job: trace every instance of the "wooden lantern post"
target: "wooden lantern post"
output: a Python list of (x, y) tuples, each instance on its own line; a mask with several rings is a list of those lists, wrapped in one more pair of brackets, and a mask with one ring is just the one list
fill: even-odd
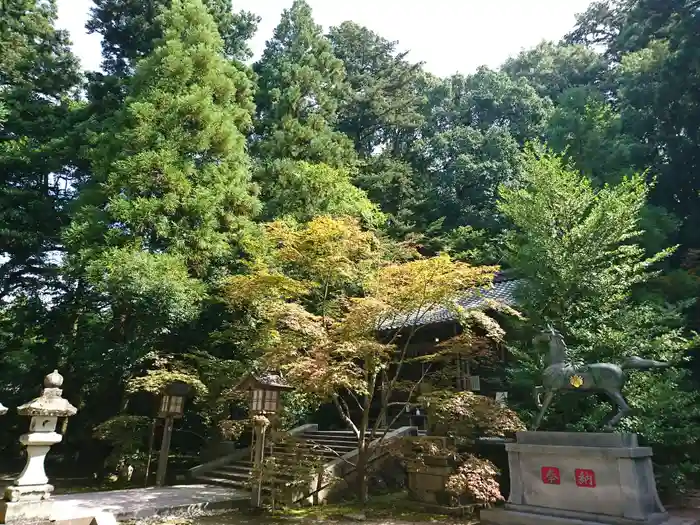
[(165, 482), (169, 452), (174, 422), (175, 418), (181, 418), (184, 413), (184, 409), (185, 401), (190, 392), (191, 388), (187, 383), (176, 381), (168, 385), (164, 390), (161, 396), (158, 417), (164, 419), (164, 424), (162, 440), (156, 476), (156, 486), (163, 486)]
[(293, 389), (279, 374), (266, 373), (259, 375), (247, 374), (237, 386), (237, 390), (248, 391), (250, 406), (249, 410), (253, 425), (253, 470), (258, 472), (258, 478), (254, 484), (251, 494), (251, 505), (256, 508), (261, 507), (262, 499), (262, 467), (264, 456), (265, 432), (270, 423), (270, 418), (275, 418), (281, 409), (281, 394), (285, 391), (289, 391)]

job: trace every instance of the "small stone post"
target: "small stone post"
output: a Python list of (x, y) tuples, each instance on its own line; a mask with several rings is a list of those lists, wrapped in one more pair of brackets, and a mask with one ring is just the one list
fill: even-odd
[(50, 497), (54, 487), (49, 484), (44, 467), (45, 458), (51, 447), (62, 440), (62, 436), (55, 431), (59, 417), (68, 417), (77, 413), (77, 409), (62, 397), (62, 389), (63, 377), (55, 370), (45, 377), (41, 396), (19, 407), (18, 414), (31, 417), (28, 433), (22, 435), (19, 440), (26, 448), (27, 462), (22, 472), (12, 485), (5, 489), (4, 499), (0, 504), (0, 523), (30, 520), (34, 521), (50, 519), (52, 508)]
[(270, 422), (265, 415), (260, 414), (253, 417), (254, 454), (253, 465), (254, 469), (257, 473), (257, 479), (254, 481), (251, 493), (251, 506), (259, 509), (262, 505), (262, 487), (263, 469), (264, 451), (266, 432)]

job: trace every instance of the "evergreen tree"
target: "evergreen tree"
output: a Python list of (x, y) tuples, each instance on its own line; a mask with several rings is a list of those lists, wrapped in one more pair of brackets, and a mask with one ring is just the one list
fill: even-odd
[[(88, 112), (92, 117), (86, 127), (89, 133), (99, 133), (108, 118), (121, 109), (128, 90), (128, 83), (139, 60), (150, 54), (163, 34), (163, 28), (157, 15), (165, 8), (171, 5), (170, 0), (96, 0), (86, 27), (90, 33), (99, 33), (102, 41), (102, 72), (88, 72), (87, 95), (90, 102)], [(259, 17), (246, 11), (232, 12), (231, 0), (202, 0), (213, 18), (224, 41), (223, 50), (225, 55), (247, 71), (253, 79), (252, 71), (242, 63), (253, 55), (248, 43), (256, 31)]]
[(366, 28), (352, 22), (344, 22), (339, 26), (331, 28), (328, 37), (332, 44), (334, 53), (344, 64), (350, 91), (340, 106), (337, 128), (353, 139), (358, 154), (364, 158), (371, 157), (380, 148), (396, 155), (405, 150), (405, 143), (413, 137), (425, 118), (422, 113), (426, 95), (421, 91), (422, 64), (412, 64), (406, 60), (407, 52), (397, 52), (397, 43), (389, 41)]
[[(59, 305), (60, 325), (66, 327), (58, 343), (75, 387), (86, 397), (86, 411), (101, 422), (124, 410), (124, 400), (125, 379), (155, 371), (161, 379), (170, 372), (197, 378), (197, 370), (210, 365), (208, 355), (202, 351), (196, 368), (182, 363), (194, 340), (205, 350), (210, 332), (219, 328), (221, 322), (204, 301), (219, 277), (235, 269), (238, 244), (252, 227), (251, 217), (260, 207), (253, 193), (244, 136), (252, 124), (252, 85), (246, 72), (226, 57), (214, 20), (200, 0), (174, 0), (157, 18), (164, 32), (149, 55), (138, 62), (123, 108), (104, 123), (105, 132), (96, 137), (92, 148), (90, 177), (79, 188), (79, 196), (72, 209), (72, 223), (63, 234), (69, 253), (63, 272), (71, 291)], [(207, 337), (197, 340), (191, 333), (203, 330)], [(93, 439), (91, 434), (74, 439)], [(227, 371), (222, 359), (219, 368)], [(201, 323), (203, 310), (208, 317)]]
[[(86, 27), (90, 33), (99, 33), (102, 38), (103, 68), (108, 74), (127, 77), (132, 74), (138, 60), (150, 54), (154, 46), (163, 35), (163, 27), (157, 22), (157, 15), (164, 8), (170, 6), (170, 0), (96, 0)], [(244, 11), (233, 13), (231, 0), (204, 0), (205, 5), (215, 21), (219, 32), (224, 42), (223, 50), (228, 57), (240, 61), (250, 58), (252, 53), (247, 43), (256, 31), (259, 17), (251, 13)]]
[[(526, 343), (549, 322), (563, 334), (569, 347), (569, 358), (574, 364), (604, 362), (620, 363), (622, 359), (635, 355), (672, 362), (675, 367), (660, 374), (642, 373), (630, 375), (624, 394), (635, 412), (622, 423), (622, 428), (642, 435), (646, 441), (664, 448), (662, 475), (679, 477), (684, 463), (699, 460), (693, 450), (700, 437), (700, 412), (697, 394), (687, 391), (688, 376), (682, 366), (692, 342), (685, 338), (681, 305), (672, 306), (645, 292), (658, 273), (653, 270), (655, 263), (667, 257), (673, 250), (668, 248), (648, 258), (643, 248), (636, 243), (640, 233), (640, 219), (649, 189), (641, 176), (635, 176), (599, 189), (559, 157), (548, 152), (532, 149), (525, 152), (523, 185), (518, 188), (504, 188), (499, 208), (516, 225), (507, 245), (506, 260), (524, 279), (518, 290), (519, 307), (527, 320), (521, 328), (522, 341), (517, 352), (516, 386), (539, 384), (546, 357)], [(595, 402), (595, 398), (560, 394), (548, 419), (549, 427), (557, 430), (598, 428), (609, 409)]]
[(193, 275), (203, 275), (213, 261), (225, 259), (230, 253), (230, 245), (259, 207), (251, 188), (244, 133), (251, 126), (252, 86), (245, 72), (223, 56), (223, 44), (213, 20), (200, 0), (175, 0), (160, 18), (165, 33), (150, 55), (137, 66), (124, 107), (108, 124), (109, 131), (100, 136), (92, 157), (93, 177), (82, 189), (73, 223), (65, 236), (75, 254), (90, 259), (111, 247), (145, 250), (155, 255), (166, 253), (182, 257)]
[(71, 160), (65, 139), (73, 123), (74, 91), (81, 79), (78, 61), (71, 51), (67, 33), (54, 27), (57, 15), (55, 0), (8, 0), (4, 2), (0, 31), (0, 102), (5, 103), (5, 121), (0, 130), (0, 300), (18, 290), (35, 291), (53, 281), (56, 265), (50, 254), (60, 248), (59, 230), (66, 220), (64, 208), (70, 194), (67, 188), (71, 178), (69, 166)]
[(304, 0), (296, 0), (290, 9), (284, 11), (272, 39), (268, 41), (262, 57), (253, 67), (259, 77), (256, 100), (257, 112), (256, 131), (253, 143), (254, 151), (263, 162), (275, 159), (289, 159), (328, 164), (333, 167), (347, 166), (353, 162), (354, 154), (351, 141), (344, 135), (332, 129), (336, 123), (339, 101), (347, 91), (344, 68), (342, 62), (334, 56), (331, 44), (322, 32), (322, 28), (313, 21), (311, 7)]
[(401, 238), (415, 224), (416, 193), (417, 177), (409, 162), (409, 153), (424, 119), (425, 92), (423, 88), (425, 75), (420, 64), (413, 64), (406, 60), (407, 52), (397, 52), (397, 42), (388, 41), (367, 28), (352, 22), (344, 22), (338, 26), (331, 28), (328, 36), (336, 56), (343, 61), (350, 90), (339, 107), (337, 128), (352, 139), (360, 160), (354, 182), (368, 193), (369, 198), (388, 216), (387, 225), (391, 235)]
[(607, 76), (609, 65), (606, 59), (599, 53), (592, 49), (579, 45), (556, 44), (551, 42), (542, 42), (534, 48), (522, 51), (516, 56), (508, 59), (502, 66), (501, 71), (508, 74), (512, 79), (525, 78), (541, 97), (547, 97), (556, 102), (560, 95), (568, 89), (585, 87), (590, 88), (596, 87), (602, 93)]

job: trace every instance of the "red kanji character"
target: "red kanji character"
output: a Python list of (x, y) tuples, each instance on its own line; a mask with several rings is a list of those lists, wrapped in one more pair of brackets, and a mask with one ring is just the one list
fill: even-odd
[(593, 470), (585, 469), (575, 469), (575, 479), (577, 487), (583, 487), (592, 488), (596, 487), (596, 483), (595, 474)]
[(560, 473), (559, 468), (555, 467), (541, 467), (541, 478), (543, 483), (547, 484), (551, 484), (560, 485)]

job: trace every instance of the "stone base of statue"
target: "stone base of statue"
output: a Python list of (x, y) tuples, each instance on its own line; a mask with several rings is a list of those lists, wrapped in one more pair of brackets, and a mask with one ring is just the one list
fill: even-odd
[(50, 495), (53, 490), (53, 486), (49, 484), (35, 485), (14, 486), (8, 487), (5, 491), (5, 497), (4, 501), (0, 501), (0, 523), (23, 522), (37, 522), (51, 519), (53, 511), (53, 502), (50, 498)]
[(674, 523), (669, 517), (658, 497), (653, 471), (651, 447), (639, 447), (636, 434), (601, 433), (518, 432), (516, 442), (505, 445), (509, 458), (510, 480), (510, 496), (504, 508), (485, 509), (481, 513), (481, 525), (657, 525)]

